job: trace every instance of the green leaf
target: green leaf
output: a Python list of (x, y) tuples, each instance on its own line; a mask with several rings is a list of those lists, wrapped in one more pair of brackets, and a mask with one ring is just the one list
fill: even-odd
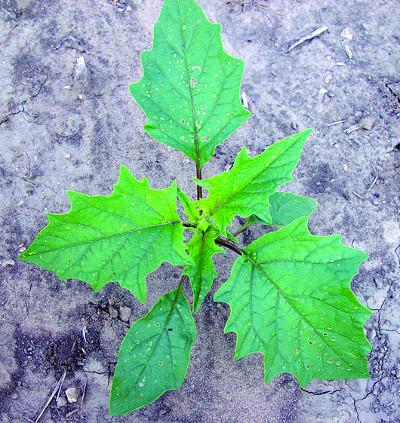
[(114, 193), (108, 197), (100, 196), (91, 197), (75, 192), (67, 192), (71, 203), (71, 211), (66, 214), (48, 214), (49, 223), (38, 235), (34, 242), (19, 258), (39, 265), (56, 273), (62, 279), (77, 278), (87, 282), (97, 291), (109, 282), (118, 281), (122, 287), (131, 291), (143, 303), (146, 297), (146, 289), (145, 278), (164, 261), (177, 265), (187, 264), (187, 257), (182, 233), (183, 227), (176, 212), (177, 187), (175, 183), (167, 189), (159, 190), (150, 189), (146, 178), (141, 182), (137, 181), (125, 167), (121, 166), (119, 183), (115, 185)]
[(184, 212), (188, 217), (188, 223), (193, 223), (195, 226), (200, 218), (199, 211), (195, 208), (195, 204), (190, 199), (178, 186), (177, 188), (177, 192), (178, 198), (180, 202), (184, 208)]
[(254, 214), (266, 221), (271, 221), (269, 210), (270, 204), (268, 198), (276, 189), (280, 185), (292, 180), (292, 173), (300, 157), (301, 151), (307, 138), (312, 130), (306, 130), (286, 138), (270, 146), (262, 153), (254, 158), (249, 157), (245, 147), (240, 151), (231, 170), (205, 180), (196, 180), (196, 183), (209, 191), (208, 197), (195, 203), (205, 214), (210, 216), (222, 233), (226, 235), (225, 227), (230, 225), (234, 216), (248, 217)]
[(303, 217), (310, 216), (317, 206), (317, 203), (315, 199), (299, 196), (291, 193), (283, 192), (276, 192), (271, 194), (269, 198), (270, 204), (269, 211), (271, 218), (269, 221), (261, 219), (255, 215), (250, 216), (248, 224), (257, 223), (264, 225), (277, 226), (286, 226), (298, 218)]
[(372, 312), (360, 304), (350, 289), (350, 281), (358, 271), (358, 265), (369, 257), (361, 251), (342, 245), (340, 235), (320, 237), (311, 235), (307, 228), (307, 218), (300, 218), (282, 229), (265, 235), (245, 248), (243, 255), (238, 258), (233, 267), (231, 277), (215, 294), (214, 300), (228, 302), (231, 307), (231, 314), (225, 327), (225, 332), (235, 331), (237, 335), (235, 359), (257, 352), (264, 354), (265, 378), (266, 383), (279, 373), (290, 372), (298, 378), (300, 386), (304, 387), (312, 378), (339, 379), (369, 377), (365, 355), (372, 349), (364, 334), (363, 325)]
[(211, 288), (214, 278), (217, 276), (212, 259), (212, 256), (217, 253), (226, 253), (223, 249), (216, 245), (214, 241), (218, 236), (218, 232), (214, 228), (209, 228), (205, 233), (198, 229), (197, 231), (187, 245), (189, 246), (189, 256), (193, 259), (193, 263), (187, 264), (182, 273), (189, 276), (192, 288), (194, 301), (193, 304), (193, 312), (197, 312), (203, 300)]
[(250, 113), (242, 107), (239, 95), (241, 79), (244, 67), (243, 61), (232, 57), (224, 52), (220, 34), (222, 26), (208, 22), (200, 7), (192, 0), (165, 0), (159, 19), (154, 28), (153, 50), (143, 52), (141, 56), (143, 67), (143, 78), (130, 86), (131, 93), (146, 114), (147, 122), (143, 129), (155, 139), (181, 151), (196, 162), (199, 168), (210, 159), (216, 146), (222, 142), (244, 122), (249, 118)]
[(126, 335), (122, 343), (111, 389), (110, 404), (110, 415), (120, 415), (128, 413), (154, 401), (163, 393), (168, 390), (177, 390), (182, 384), (187, 370), (191, 348), (197, 333), (194, 320), (188, 303), (179, 288), (161, 297), (147, 315), (134, 323)]

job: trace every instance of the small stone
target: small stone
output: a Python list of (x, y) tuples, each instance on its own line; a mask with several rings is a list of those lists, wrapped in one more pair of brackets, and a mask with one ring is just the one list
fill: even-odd
[(79, 390), (76, 388), (67, 388), (65, 392), (67, 399), (69, 403), (73, 403), (77, 402), (79, 395)]
[(352, 30), (350, 28), (346, 28), (342, 31), (341, 36), (341, 37), (348, 40), (352, 40), (354, 35)]
[(391, 221), (387, 221), (383, 223), (383, 237), (386, 242), (397, 246), (400, 241), (400, 226), (398, 222), (393, 220)]
[(344, 171), (348, 171), (349, 166), (347, 165), (349, 164), (345, 163), (342, 165)]
[(62, 407), (66, 405), (67, 405), (67, 401), (66, 398), (62, 397), (58, 397), (57, 402), (57, 407)]
[(91, 92), (92, 84), (91, 78), (91, 74), (89, 70), (86, 65), (84, 57), (77, 57), (76, 65), (75, 66), (73, 88), (76, 92), (76, 97), (81, 100), (86, 99), (88, 94)]
[(15, 400), (19, 398), (19, 395), (17, 393), (13, 393), (11, 396), (12, 399)]
[(125, 306), (121, 306), (119, 312), (121, 320), (125, 321), (123, 322), (128, 322), (132, 312), (131, 308)]
[(15, 261), (11, 259), (5, 259), (7, 260), (3, 260), (2, 265), (4, 267), (9, 266), (13, 266), (15, 265)]
[(352, 60), (353, 55), (351, 50), (349, 46), (346, 44), (344, 47), (346, 53), (350, 60), (351, 58)]
[(70, 159), (71, 158), (71, 154), (67, 153), (64, 157), (67, 159)]
[(330, 74), (326, 76), (325, 81), (326, 84), (329, 84), (333, 77), (333, 76), (334, 75)]
[(131, 6), (127, 6), (126, 9), (127, 13), (128, 12), (132, 11), (132, 7)]
[(111, 318), (116, 319), (118, 318), (118, 310), (115, 308), (111, 306), (109, 307), (109, 311)]
[(358, 124), (360, 128), (367, 130), (371, 130), (375, 121), (376, 120), (372, 117), (368, 116), (363, 118), (362, 118)]
[(329, 92), (324, 88), (322, 88), (319, 90), (319, 94), (322, 95), (323, 95)]

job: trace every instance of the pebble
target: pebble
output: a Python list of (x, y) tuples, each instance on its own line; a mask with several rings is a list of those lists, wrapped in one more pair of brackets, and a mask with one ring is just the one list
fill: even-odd
[(65, 393), (68, 401), (69, 403), (73, 403), (77, 402), (79, 395), (79, 390), (76, 388), (73, 387), (71, 388), (66, 389)]
[(125, 306), (121, 306), (119, 312), (121, 320), (125, 321), (123, 322), (128, 322), (132, 312), (131, 308)]
[(4, 267), (9, 266), (13, 266), (15, 265), (15, 261), (11, 259), (5, 259), (7, 260), (3, 260), (2, 265)]
[(11, 396), (12, 399), (15, 400), (19, 398), (19, 395), (17, 393), (13, 393)]
[(341, 37), (348, 40), (352, 40), (354, 35), (352, 30), (350, 28), (346, 28), (342, 31), (341, 36)]
[(76, 63), (75, 67), (73, 87), (76, 92), (79, 99), (85, 99), (87, 94), (91, 91), (91, 82), (90, 73), (86, 65), (84, 57), (83, 57), (78, 57)]
[(66, 405), (67, 405), (67, 401), (66, 398), (62, 397), (58, 397), (57, 402), (57, 407), (62, 407)]
[(400, 226), (398, 222), (396, 221), (387, 221), (383, 223), (383, 237), (385, 241), (391, 244), (396, 245), (400, 242)]
[(344, 47), (346, 53), (350, 60), (351, 58), (352, 60), (353, 55), (351, 50), (349, 46), (346, 44)]
[(111, 306), (110, 305), (109, 310), (111, 318), (116, 319), (118, 318), (118, 310), (115, 308)]
[(360, 128), (367, 130), (371, 130), (374, 124), (375, 120), (373, 117), (368, 116), (363, 118), (362, 118), (358, 124)]

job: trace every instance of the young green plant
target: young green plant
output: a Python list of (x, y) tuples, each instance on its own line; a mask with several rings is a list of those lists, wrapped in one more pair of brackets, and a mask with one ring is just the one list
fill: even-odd
[[(293, 373), (303, 388), (312, 378), (340, 379), (369, 377), (366, 356), (371, 347), (364, 334), (363, 325), (371, 312), (359, 303), (350, 288), (350, 282), (367, 255), (361, 251), (342, 245), (340, 236), (313, 236), (307, 228), (308, 218), (317, 205), (312, 199), (276, 190), (290, 180), (310, 131), (306, 130), (275, 143), (258, 156), (250, 158), (245, 146), (239, 153), (231, 170), (208, 179), (202, 179), (202, 167), (212, 156), (215, 148), (251, 116), (240, 102), (240, 85), (244, 62), (225, 54), (220, 37), (221, 26), (208, 22), (201, 9), (193, 0), (165, 0), (159, 19), (154, 28), (153, 50), (142, 52), (143, 78), (130, 86), (131, 93), (146, 114), (145, 130), (152, 138), (179, 150), (195, 162), (197, 198), (194, 202), (174, 183), (163, 190), (151, 189), (145, 176), (140, 182), (122, 165), (119, 180), (110, 196), (90, 196), (70, 191), (71, 211), (65, 214), (48, 214), (49, 223), (20, 258), (54, 272), (62, 279), (77, 278), (87, 282), (96, 290), (114, 280), (144, 303), (146, 299), (146, 276), (165, 262), (184, 267), (176, 289), (162, 296), (147, 314), (132, 325), (122, 343), (111, 389), (110, 415), (123, 415), (156, 400), (165, 391), (179, 388), (183, 383), (196, 330), (193, 314), (197, 312), (217, 275), (211, 258), (229, 248), (238, 255), (230, 277), (215, 294), (214, 300), (228, 303), (232, 309), (224, 331), (237, 334), (235, 359), (257, 352), (264, 354), (265, 383), (283, 372)], [(236, 237), (252, 223), (281, 228), (268, 233), (249, 245), (241, 248)], [(188, 278), (191, 284), (193, 294), (192, 311), (182, 291), (182, 285)], [(246, 224), (234, 234), (229, 229), (235, 216), (248, 219)], [(188, 219), (181, 219), (176, 208), (178, 198)], [(184, 243), (188, 230), (192, 232), (190, 240)], [(204, 198), (203, 187), (209, 192)]]

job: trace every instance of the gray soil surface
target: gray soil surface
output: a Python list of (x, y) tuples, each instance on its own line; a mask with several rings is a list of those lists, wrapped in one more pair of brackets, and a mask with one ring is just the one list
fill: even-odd
[[(120, 344), (130, 324), (146, 313), (162, 294), (176, 287), (180, 269), (164, 264), (148, 277), (148, 299), (144, 305), (114, 282), (96, 293), (85, 282), (74, 280), (61, 281), (53, 274), (16, 258), (47, 223), (46, 212), (59, 213), (69, 211), (68, 189), (91, 195), (110, 195), (122, 163), (139, 179), (145, 174), (153, 188), (167, 187), (174, 180), (194, 197), (194, 165), (181, 153), (150, 139), (143, 130), (145, 116), (128, 92), (128, 84), (141, 78), (140, 51), (152, 48), (152, 29), (161, 9), (162, 0), (85, 0), (0, 0), (0, 422), (25, 423), (28, 419), (35, 420), (66, 370), (60, 397), (51, 402), (39, 422), (124, 422), (307, 423), (400, 422), (399, 214), (400, 116), (400, 3), (396, 0), (361, 1), (329, 0), (312, 1), (288, 0), (246, 1), (198, 0), (209, 20), (221, 23), (225, 50), (246, 62), (241, 93), (253, 117), (216, 149), (216, 154), (203, 170), (206, 178), (230, 167), (243, 144), (254, 156), (279, 139), (309, 127), (314, 128), (288, 190), (315, 198), (319, 205), (311, 218), (310, 229), (315, 235), (342, 234), (344, 244), (364, 250), (370, 255), (351, 284), (357, 298), (374, 312), (364, 328), (373, 348), (368, 357), (371, 379), (333, 381), (313, 380), (303, 391), (294, 377), (283, 373), (266, 385), (263, 381), (262, 356), (258, 353), (233, 362), (235, 334), (222, 334), (230, 307), (212, 302), (212, 294), (227, 279), (235, 254), (217, 255), (216, 266), (220, 276), (195, 318), (198, 330), (186, 379), (180, 390), (166, 392), (156, 402), (123, 417), (108, 416), (109, 390)], [(328, 30), (288, 51), (295, 42), (325, 25)], [(78, 388), (78, 402), (67, 403), (65, 389)], [(245, 242), (251, 241), (262, 232), (253, 228), (245, 233)]]

